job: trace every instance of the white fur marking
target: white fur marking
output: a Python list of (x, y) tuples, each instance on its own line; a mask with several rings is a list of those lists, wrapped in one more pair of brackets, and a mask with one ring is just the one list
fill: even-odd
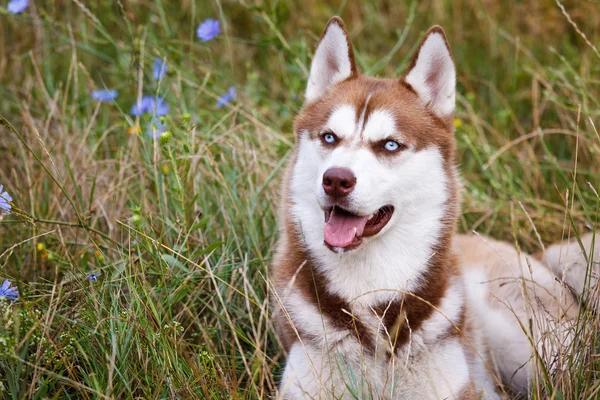
[(334, 344), (347, 336), (347, 332), (334, 329), (326, 318), (321, 314), (316, 304), (311, 304), (304, 300), (300, 294), (296, 291), (291, 293), (284, 301), (285, 307), (293, 323), (302, 328), (305, 333), (318, 337), (323, 337), (323, 345)]
[(374, 142), (385, 139), (392, 136), (396, 133), (396, 123), (393, 114), (387, 110), (379, 109), (372, 112), (366, 122), (363, 132), (363, 137), (367, 140)]
[(464, 388), (469, 381), (469, 373), (468, 366), (462, 346), (458, 339), (453, 339), (439, 351), (432, 355), (435, 363), (440, 374), (437, 378), (435, 383), (436, 395), (443, 399), (450, 398), (456, 398), (460, 390)]
[(434, 340), (441, 335), (445, 333), (450, 329), (455, 329), (453, 324), (458, 324), (463, 308), (465, 299), (462, 287), (462, 282), (453, 282), (449, 287), (438, 309), (434, 311), (431, 317), (424, 321), (422, 327), (423, 334), (427, 340)]
[(330, 130), (340, 138), (351, 138), (357, 129), (356, 118), (356, 109), (350, 105), (342, 105), (335, 109), (330, 116), (324, 128)]

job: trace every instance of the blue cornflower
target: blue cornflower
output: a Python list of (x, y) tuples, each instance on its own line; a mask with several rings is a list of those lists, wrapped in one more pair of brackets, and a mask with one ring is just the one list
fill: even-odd
[(160, 58), (156, 58), (153, 67), (153, 73), (154, 79), (158, 80), (164, 77), (166, 73), (168, 68), (165, 62)]
[(216, 106), (220, 108), (229, 103), (236, 97), (236, 90), (233, 86), (228, 89), (228, 92), (219, 97)]
[(109, 102), (117, 98), (118, 95), (116, 90), (113, 90), (103, 89), (101, 90), (95, 90), (91, 92), (91, 97), (95, 100), (101, 102)]
[(8, 11), (13, 14), (17, 14), (21, 13), (27, 8), (29, 4), (29, 0), (10, 0), (8, 4)]
[(151, 110), (154, 115), (158, 117), (167, 115), (170, 111), (169, 106), (163, 98), (157, 98), (154, 105), (153, 110)]
[(152, 96), (143, 96), (141, 99), (136, 102), (132, 108), (130, 113), (134, 116), (140, 116), (148, 112), (154, 107), (154, 97)]
[(4, 186), (0, 185), (0, 210), (7, 214), (11, 212), (10, 211), (12, 207), (10, 203), (13, 199), (12, 198), (7, 192), (3, 192), (3, 187)]
[(161, 122), (158, 118), (154, 117), (151, 122), (147, 125), (146, 134), (146, 135), (155, 139), (157, 139), (162, 133), (166, 131), (167, 127), (167, 126), (166, 122)]
[(18, 288), (15, 286), (11, 286), (11, 284), (8, 279), (6, 279), (0, 288), (0, 299), (5, 298), (12, 301), (16, 301), (19, 295)]
[(163, 116), (168, 114), (170, 110), (168, 105), (163, 98), (156, 98), (156, 99), (152, 96), (146, 95), (133, 106), (130, 113), (134, 116), (140, 116), (146, 113), (152, 114), (155, 116)]
[(87, 276), (88, 281), (97, 282), (98, 278), (103, 274), (97, 273), (99, 274), (91, 273), (91, 274)]
[(206, 42), (211, 40), (217, 36), (220, 32), (220, 21), (209, 18), (204, 21), (198, 26), (197, 31), (197, 36), (202, 42)]

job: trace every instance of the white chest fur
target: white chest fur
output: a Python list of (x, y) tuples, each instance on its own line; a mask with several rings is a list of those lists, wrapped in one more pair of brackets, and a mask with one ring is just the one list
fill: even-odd
[(292, 322), (301, 327), (304, 337), (293, 345), (289, 355), (280, 391), (291, 398), (331, 398), (336, 395), (345, 398), (371, 398), (375, 399), (390, 398), (454, 398), (469, 381), (469, 371), (462, 345), (457, 336), (439, 341), (461, 317), (464, 298), (461, 283), (453, 281), (435, 312), (421, 324), (419, 329), (411, 332), (408, 343), (396, 351), (395, 355), (390, 357), (389, 349), (393, 347), (393, 340), (383, 322), (383, 316), (378, 314), (364, 301), (357, 301), (345, 311), (362, 323), (377, 339), (374, 343), (375, 349), (365, 349), (353, 332), (337, 328), (327, 316), (322, 314), (317, 306), (308, 302), (297, 292), (292, 291), (283, 302)]

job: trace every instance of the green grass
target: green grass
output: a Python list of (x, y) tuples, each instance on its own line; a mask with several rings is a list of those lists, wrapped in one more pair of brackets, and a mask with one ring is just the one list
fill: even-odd
[[(278, 177), (293, 144), (292, 119), (300, 109), (311, 54), (330, 15), (340, 14), (350, 29), (361, 71), (380, 76), (400, 76), (424, 31), (435, 22), (446, 29), (458, 69), (458, 109), (455, 122), (461, 169), (465, 185), (459, 230), (479, 232), (517, 243), (530, 253), (541, 250), (534, 226), (545, 245), (597, 225), (600, 178), (600, 78), (600, 5), (595, 0), (564, 3), (565, 13), (555, 1), (489, 3), (479, 0), (391, 2), (385, 0), (322, 2), (310, 0), (301, 6), (290, 0), (209, 2), (36, 0), (23, 15), (0, 14), (0, 114), (8, 121), (0, 126), (0, 182), (14, 199), (12, 214), (0, 218), (0, 277), (17, 283), (22, 298), (13, 304), (0, 301), (0, 398), (263, 398), (274, 393), (284, 359), (269, 316), (268, 263), (275, 238)], [(597, 398), (600, 387), (595, 335), (581, 335), (577, 351), (586, 351), (585, 364), (567, 378), (539, 376), (530, 398)], [(144, 134), (149, 118), (129, 116), (130, 108), (141, 93), (163, 95), (172, 109), (166, 120), (171, 139), (154, 140)], [(224, 33), (203, 44), (194, 35), (199, 23), (207, 17), (220, 19)], [(95, 103), (90, 97), (91, 89), (116, 88), (120, 95), (114, 103)], [(151, 77), (154, 58), (166, 58), (169, 74), (158, 82)], [(237, 99), (223, 109), (215, 106), (217, 98), (231, 86), (237, 87)], [(91, 272), (102, 274), (96, 283), (85, 278)]]

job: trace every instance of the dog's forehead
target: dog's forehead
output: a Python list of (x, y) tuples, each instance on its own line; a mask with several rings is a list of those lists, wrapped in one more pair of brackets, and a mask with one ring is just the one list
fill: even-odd
[(384, 107), (380, 108), (369, 108), (369, 102), (372, 97), (368, 94), (363, 104), (359, 105), (345, 103), (335, 108), (331, 113), (324, 127), (325, 130), (330, 130), (338, 136), (342, 138), (351, 139), (362, 141), (379, 141), (393, 136), (398, 134), (398, 129), (395, 116), (393, 110)]
[(295, 129), (298, 134), (307, 133), (313, 140), (327, 129), (342, 138), (351, 138), (346, 143), (360, 144), (366, 142), (375, 142), (390, 138), (400, 141), (417, 149), (424, 148), (432, 144), (440, 146), (452, 137), (452, 131), (441, 126), (438, 120), (428, 112), (414, 91), (402, 84), (399, 80), (379, 79), (363, 76), (355, 79), (339, 83), (321, 98), (307, 105), (295, 120)]
[(375, 142), (393, 137), (397, 138), (401, 137), (409, 141), (413, 141), (412, 132), (423, 124), (425, 115), (424, 110), (416, 96), (406, 88), (394, 81), (383, 80), (365, 81), (339, 85), (330, 95), (330, 111), (322, 129), (333, 131), (339, 137), (352, 139), (352, 141), (362, 141)]

